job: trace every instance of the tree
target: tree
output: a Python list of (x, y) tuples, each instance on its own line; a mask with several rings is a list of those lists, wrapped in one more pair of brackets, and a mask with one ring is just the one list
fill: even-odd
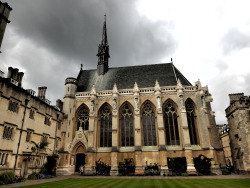
[(42, 141), (39, 143), (37, 143), (33, 141), (30, 142), (35, 145), (31, 147), (32, 152), (35, 153), (36, 157), (38, 157), (36, 160), (36, 165), (35, 165), (37, 169), (38, 164), (37, 166), (38, 162), (39, 164), (40, 152), (42, 151), (46, 151), (47, 147), (49, 144), (47, 141)]

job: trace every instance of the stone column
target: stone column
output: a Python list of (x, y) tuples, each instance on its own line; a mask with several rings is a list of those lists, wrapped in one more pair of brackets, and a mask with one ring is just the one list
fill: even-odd
[(111, 168), (110, 175), (113, 176), (117, 176), (118, 174), (118, 142), (119, 144), (118, 137), (119, 133), (118, 129), (119, 125), (118, 106), (118, 90), (116, 84), (114, 84), (113, 91), (112, 90), (113, 96), (113, 103), (112, 120), (112, 142), (111, 159)]
[(200, 145), (202, 149), (207, 149), (211, 148), (211, 144), (209, 132), (211, 128), (206, 105), (204, 91), (201, 89), (197, 95), (197, 107), (200, 108), (200, 113), (196, 115), (199, 115), (200, 125), (197, 124), (197, 126), (199, 126), (200, 133), (199, 136), (200, 141)]
[(140, 91), (136, 82), (135, 82), (133, 90), (134, 94), (134, 119), (135, 133), (134, 137), (135, 151), (135, 163), (136, 167), (135, 172), (136, 175), (144, 175), (145, 168), (143, 164), (143, 159), (141, 145), (141, 119), (140, 114), (139, 97), (139, 91)]
[(97, 132), (97, 127), (95, 126), (96, 122), (96, 117), (97, 119), (96, 113), (97, 115), (96, 108), (97, 100), (96, 93), (94, 85), (93, 86), (90, 94), (91, 96), (91, 105), (89, 117), (89, 124), (88, 139), (88, 143), (86, 153), (85, 163), (84, 172), (87, 175), (94, 175), (95, 171), (95, 160), (96, 162), (95, 155), (95, 151), (96, 145), (95, 140)]
[(161, 172), (160, 170), (161, 175), (167, 175), (169, 171), (168, 170), (167, 159), (166, 144), (164, 126), (164, 122), (162, 110), (161, 93), (161, 89), (159, 84), (157, 80), (156, 81), (155, 86), (154, 91), (155, 89), (155, 95), (157, 103), (157, 117), (158, 137), (158, 141), (160, 156), (160, 166)]
[(192, 148), (190, 142), (190, 138), (188, 126), (187, 118), (183, 94), (184, 96), (183, 89), (184, 89), (179, 79), (178, 78), (177, 85), (177, 95), (179, 99), (179, 101), (180, 109), (179, 107), (180, 113), (180, 119), (183, 136), (183, 143), (185, 154), (187, 165), (187, 173), (188, 175), (195, 174), (197, 173), (196, 168), (195, 170), (192, 153)]

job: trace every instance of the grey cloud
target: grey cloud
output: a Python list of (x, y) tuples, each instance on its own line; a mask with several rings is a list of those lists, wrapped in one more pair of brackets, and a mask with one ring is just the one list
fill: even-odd
[(236, 75), (228, 75), (222, 74), (218, 77), (214, 78), (210, 80), (209, 87), (211, 93), (212, 93), (214, 100), (212, 104), (213, 109), (215, 112), (216, 117), (216, 121), (218, 124), (222, 124), (227, 123), (227, 121), (225, 117), (225, 110), (229, 105), (229, 99), (228, 94), (235, 93), (240, 93), (242, 92), (246, 94), (244, 95), (249, 95), (250, 91), (250, 87), (248, 83), (250, 79), (250, 75), (248, 74), (241, 75), (244, 81), (243, 83), (239, 82)]
[(227, 54), (231, 52), (232, 51), (242, 49), (248, 47), (250, 47), (250, 34), (246, 34), (239, 31), (240, 30), (236, 28), (232, 28), (228, 30), (228, 31), (223, 37), (221, 41), (221, 42), (223, 49), (224, 54)]
[(130, 0), (125, 1), (121, 0), (76, 0), (72, 1), (62, 0), (14, 0), (9, 2), (13, 10), (10, 15), (11, 22), (6, 31), (12, 31), (12, 33), (6, 33), (6, 40), (12, 38), (15, 33), (16, 43), (23, 39), (27, 40), (24, 46), (14, 54), (16, 44), (10, 44), (6, 41), (6, 53), (1, 55), (0, 60), (7, 62), (9, 66), (13, 66), (8, 52), (12, 51), (12, 58), (20, 64), (22, 68), (26, 70), (24, 81), (28, 87), (36, 90), (38, 86), (46, 85), (48, 88), (47, 97), (55, 103), (56, 98), (62, 98), (64, 91), (64, 79), (69, 76), (77, 77), (81, 62), (86, 70), (96, 68), (97, 60), (96, 56), (98, 45), (101, 39), (101, 35), (104, 18), (104, 14), (107, 13), (107, 21), (108, 37), (110, 48), (110, 67), (160, 63), (161, 59), (171, 54), (175, 51), (177, 44), (170, 32), (163, 32), (162, 26), (169, 26), (162, 22), (153, 22), (139, 15), (135, 6), (136, 1)]
[[(83, 62), (87, 68), (95, 68), (97, 48), (100, 41), (103, 21), (103, 14), (107, 12), (107, 19), (108, 35), (110, 46), (111, 61), (114, 66), (121, 66), (130, 64), (153, 63), (157, 62), (150, 62), (151, 59), (159, 59), (167, 54), (173, 53), (174, 49), (175, 43), (170, 33), (165, 34), (169, 39), (167, 44), (156, 38), (158, 27), (164, 23), (151, 22), (143, 17), (139, 16), (135, 8), (135, 1), (113, 1), (109, 0), (105, 1), (92, 0), (76, 1), (73, 2), (64, 0), (42, 1), (38, 0), (26, 1), (19, 0), (13, 2), (13, 13), (12, 18), (13, 22), (13, 26), (17, 28), (18, 33), (33, 40), (39, 46), (45, 47), (53, 52), (67, 59), (73, 59)], [(29, 2), (24, 7), (22, 2)]]

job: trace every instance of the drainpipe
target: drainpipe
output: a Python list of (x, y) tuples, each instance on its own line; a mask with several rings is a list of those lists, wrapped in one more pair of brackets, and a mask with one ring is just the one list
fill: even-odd
[(17, 152), (15, 158), (14, 169), (14, 173), (16, 169), (17, 157), (18, 159), (19, 150), (21, 141), (22, 131), (23, 133), (23, 128), (25, 117), (27, 107), (29, 100), (27, 99), (25, 99), (25, 107), (23, 116), (21, 128), (20, 133), (19, 139), (17, 147)]
[(58, 119), (59, 118), (59, 114), (57, 114), (57, 120), (55, 134), (55, 138), (54, 145), (54, 149), (53, 153), (56, 154), (55, 149), (56, 149), (57, 135), (58, 124), (60, 123)]

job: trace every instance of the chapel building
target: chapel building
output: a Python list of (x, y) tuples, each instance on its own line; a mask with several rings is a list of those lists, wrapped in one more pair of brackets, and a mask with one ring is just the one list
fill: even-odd
[(220, 168), (225, 166), (223, 151), (215, 121), (215, 117), (210, 104), (213, 100), (207, 86), (202, 86), (199, 80), (193, 86), (178, 69), (174, 66), (173, 62), (157, 64), (135, 66), (117, 67), (109, 67), (109, 47), (107, 35), (106, 20), (105, 20), (102, 33), (102, 40), (98, 47), (97, 57), (98, 57), (97, 69), (85, 70), (81, 68), (77, 78), (70, 77), (65, 80), (65, 90), (63, 108), (64, 117), (65, 117), (62, 129), (62, 138), (61, 148), (58, 152), (60, 157), (59, 166), (57, 169), (58, 173), (65, 174), (71, 174), (79, 170), (79, 165), (84, 165), (84, 173), (92, 176), (95, 172), (95, 162), (100, 160), (111, 166), (110, 175), (118, 175), (118, 164), (126, 159), (133, 159), (135, 163), (135, 175), (144, 174), (146, 165), (157, 163), (161, 171), (161, 175), (168, 174), (168, 158), (184, 157), (186, 160), (188, 174), (195, 174), (196, 171), (193, 160), (201, 154), (209, 158), (213, 158), (211, 168), (214, 173), (221, 174)]

